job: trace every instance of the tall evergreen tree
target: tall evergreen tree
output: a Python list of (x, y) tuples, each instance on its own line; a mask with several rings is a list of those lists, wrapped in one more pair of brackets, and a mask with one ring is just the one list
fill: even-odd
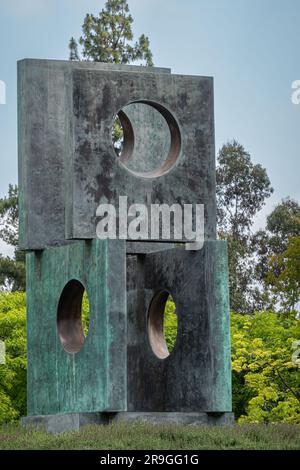
[(244, 313), (253, 311), (257, 302), (258, 291), (253, 283), (253, 265), (251, 245), (251, 228), (253, 224), (255, 215), (260, 211), (266, 200), (273, 192), (266, 170), (259, 164), (254, 165), (249, 154), (240, 143), (235, 140), (224, 145), (220, 150), (218, 156), (218, 164), (216, 176), (217, 182), (217, 193), (218, 227), (219, 237), (228, 239), (229, 261), (230, 299), (231, 307), (234, 311)]
[(77, 61), (79, 60), (78, 45), (74, 37), (73, 36), (70, 40), (69, 45), (69, 59), (72, 61)]
[[(133, 43), (133, 35), (132, 28), (133, 20), (126, 0), (108, 0), (105, 4), (105, 8), (101, 10), (98, 16), (91, 14), (86, 15), (82, 28), (82, 35), (79, 39), (79, 43), (82, 47), (82, 55), (85, 60), (101, 62), (126, 64), (140, 61), (148, 66), (153, 66), (153, 57), (150, 48), (150, 42), (148, 37), (143, 34), (139, 37), (137, 41)], [(75, 39), (71, 38), (69, 45), (70, 53), (70, 60), (79, 60), (78, 45)]]

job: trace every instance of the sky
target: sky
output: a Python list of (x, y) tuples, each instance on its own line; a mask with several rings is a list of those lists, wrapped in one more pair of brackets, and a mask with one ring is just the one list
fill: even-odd
[[(143, 33), (149, 36), (156, 67), (171, 67), (173, 73), (214, 76), (215, 99), (216, 150), (229, 140), (237, 139), (251, 155), (253, 162), (262, 164), (266, 168), (275, 192), (256, 219), (255, 228), (263, 227), (265, 217), (280, 200), (288, 196), (300, 201), (300, 106), (292, 103), (292, 82), (300, 79), (300, 0), (128, 0), (134, 22), (133, 28), (136, 37)], [(0, 0), (0, 80), (6, 84), (6, 104), (0, 104), (0, 198), (6, 194), (9, 183), (17, 183), (17, 92), (16, 65), (18, 60), (25, 58), (68, 59), (68, 43), (71, 36), (79, 38), (85, 13), (98, 13), (104, 7), (104, 0)]]

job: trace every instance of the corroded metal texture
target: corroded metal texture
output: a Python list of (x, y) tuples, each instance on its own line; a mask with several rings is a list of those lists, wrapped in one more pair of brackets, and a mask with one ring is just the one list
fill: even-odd
[[(39, 252), (27, 254), (27, 293), (28, 415), (35, 415), (72, 412), (113, 411), (125, 411), (127, 406), (126, 397), (127, 392), (126, 333), (127, 325), (126, 318), (125, 241), (104, 241), (96, 240), (91, 242), (78, 242), (68, 246), (52, 248)], [(81, 348), (74, 350), (74, 341), (69, 342), (72, 337), (73, 321), (77, 321), (78, 317), (76, 295), (81, 293), (77, 290), (64, 297), (64, 305), (60, 305), (61, 295), (66, 285), (73, 280), (83, 285), (86, 289), (90, 305), (90, 323), (87, 337)], [(67, 319), (69, 351), (60, 337), (61, 330), (59, 322)], [(59, 315), (60, 308), (65, 308), (69, 300), (68, 310)]]
[[(208, 77), (174, 75), (167, 69), (91, 63), (33, 60), (18, 62), (20, 248), (27, 251), (28, 420), (23, 422), (47, 425), (51, 430), (76, 429), (86, 422), (104, 423), (114, 420), (175, 420), (182, 423), (231, 423), (231, 385), (228, 274), (226, 241), (216, 241), (216, 198), (214, 130), (213, 79)], [(204, 205), (204, 247), (199, 251), (185, 251), (184, 236), (176, 238), (171, 226), (169, 239), (129, 240), (97, 240), (97, 205), (111, 203), (117, 210), (120, 196), (128, 197), (126, 205), (143, 204), (149, 209), (154, 204)], [(164, 335), (164, 306), (170, 293), (175, 301), (178, 318), (178, 334), (174, 350), (169, 354)], [(90, 327), (85, 339), (81, 313), (83, 293), (86, 288), (90, 305)], [(118, 152), (112, 141), (112, 129), (117, 115), (123, 127), (124, 140)]]
[[(67, 174), (71, 180), (67, 195), (69, 202), (66, 207), (66, 212), (69, 216), (67, 222), (67, 238), (91, 238), (95, 237), (96, 210), (99, 203), (111, 203), (117, 208), (119, 204), (119, 196), (128, 196), (128, 205), (137, 203), (146, 205), (149, 209), (151, 204), (201, 204), (205, 205), (205, 234), (207, 239), (214, 239), (216, 233), (214, 129), (213, 108), (213, 83), (211, 78), (161, 74), (140, 74), (121, 72), (117, 74), (107, 71), (91, 72), (87, 70), (73, 70), (72, 75), (69, 111), (70, 130), (67, 163), (68, 167)], [(145, 172), (135, 172), (128, 169), (116, 158), (110, 137), (110, 130), (115, 113), (129, 102), (150, 104), (163, 115), (167, 122), (171, 133), (171, 146), (165, 161), (156, 170)]]
[(66, 139), (70, 116), (67, 108), (72, 70), (85, 70), (96, 71), (103, 70), (117, 72), (123, 71), (148, 74), (170, 74), (170, 69), (86, 62), (25, 59), (18, 62), (18, 118), (19, 180), (20, 233), (19, 240), (20, 248), (27, 250), (42, 249), (48, 246), (67, 243), (65, 235), (65, 218), (66, 190), (68, 183), (68, 176), (65, 171)]
[[(208, 241), (200, 252), (188, 252), (178, 249), (140, 256), (129, 256), (127, 263), (128, 347), (128, 411), (193, 412), (197, 411), (226, 412), (231, 411), (231, 376), (230, 353), (229, 304), (227, 266), (227, 249), (225, 241)], [(161, 344), (157, 351), (151, 344), (153, 331), (148, 329), (149, 311), (153, 297), (156, 304), (160, 301), (156, 294), (162, 290), (170, 293), (175, 301), (178, 318), (178, 334), (174, 351), (168, 356)], [(156, 305), (157, 310), (158, 314), (161, 305)]]
[[(215, 169), (213, 87), (213, 79), (208, 77), (172, 75), (168, 69), (38, 60), (22, 60), (18, 65), (20, 229), (20, 247), (25, 250), (40, 249), (50, 246), (68, 243), (68, 239), (96, 239), (96, 208), (101, 203), (111, 203), (118, 207), (118, 196), (128, 196), (128, 205), (133, 203), (146, 204), (201, 204), (205, 204), (205, 239), (214, 239), (216, 233)], [(151, 132), (144, 132), (152, 118), (147, 112), (127, 111), (134, 125), (137, 154), (144, 147), (149, 147), (139, 161), (134, 151), (130, 157), (134, 144), (128, 132), (127, 150), (122, 158), (117, 158), (111, 139), (111, 131), (115, 115), (131, 103), (145, 105), (160, 116), (160, 120)], [(157, 161), (157, 142), (164, 134), (160, 121), (164, 121), (169, 133), (169, 149), (164, 158)]]

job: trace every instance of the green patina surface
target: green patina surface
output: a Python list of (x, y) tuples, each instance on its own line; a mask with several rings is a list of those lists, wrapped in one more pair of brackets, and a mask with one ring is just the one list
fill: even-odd
[(210, 327), (210, 337), (206, 339), (212, 350), (211, 356), (213, 360), (214, 384), (211, 391), (214, 405), (214, 409), (219, 410), (232, 411), (232, 390), (231, 367), (231, 349), (230, 326), (229, 291), (227, 242), (223, 240), (218, 240), (210, 243), (211, 249), (207, 251), (207, 257), (206, 262), (207, 267), (206, 272), (210, 278), (207, 283), (207, 294), (210, 298), (208, 305), (212, 307), (209, 313)]
[[(222, 412), (231, 410), (230, 336), (227, 255), (226, 242), (216, 240), (215, 169), (213, 104), (213, 82), (211, 78), (171, 75), (169, 70), (153, 69), (151, 73), (142, 73), (140, 68), (102, 64), (25, 60), (18, 64), (20, 212), (20, 247), (26, 250), (34, 250), (27, 255), (28, 416), (109, 411), (144, 410), (195, 410)], [(129, 244), (128, 253), (143, 253), (134, 260), (130, 255), (126, 261), (126, 242), (117, 240), (69, 241), (65, 237), (84, 240), (95, 237), (95, 211), (100, 202), (118, 203), (117, 195), (128, 195), (130, 202), (144, 203), (148, 208), (151, 203), (205, 203), (205, 246), (201, 252), (162, 252), (155, 255), (147, 244)], [(180, 151), (172, 169), (158, 178), (138, 178), (131, 171), (152, 171), (159, 167), (170, 146), (170, 132), (163, 117), (152, 127), (154, 117), (134, 108), (130, 116), (134, 130), (135, 150), (127, 172), (115, 156), (110, 136), (112, 119), (116, 112), (130, 102), (138, 103), (141, 92), (147, 103), (153, 102), (166, 112), (172, 110), (171, 127), (178, 124), (177, 137), (180, 141)], [(84, 345), (76, 354), (65, 352), (57, 331), (57, 309), (62, 292), (69, 280), (77, 280), (86, 288), (90, 306), (89, 329)], [(178, 338), (172, 355), (164, 362), (159, 362), (148, 345), (147, 309), (155, 292), (165, 286), (176, 295), (179, 305), (179, 319)], [(134, 263), (138, 264), (138, 271), (134, 272)], [(147, 152), (145, 144), (151, 142)]]
[[(39, 252), (27, 254), (27, 325), (28, 347), (28, 415), (73, 412), (106, 411), (117, 411), (126, 410), (126, 297), (125, 274), (125, 242), (95, 240), (91, 242), (80, 242)], [(61, 293), (66, 284), (73, 279), (80, 281), (86, 289), (90, 305), (90, 322), (88, 335), (83, 346), (77, 354), (68, 353), (63, 349), (57, 330), (57, 308)]]
[[(231, 397), (230, 335), (229, 320), (229, 304), (227, 266), (227, 254), (226, 241), (206, 241), (201, 251), (188, 252), (183, 249), (176, 249), (149, 254), (136, 260), (130, 258), (127, 263), (128, 323), (128, 411), (163, 412), (232, 412)], [(178, 318), (178, 334), (172, 354), (163, 360), (157, 357), (149, 341), (147, 327), (147, 312), (154, 295), (163, 289), (170, 293), (175, 301)]]

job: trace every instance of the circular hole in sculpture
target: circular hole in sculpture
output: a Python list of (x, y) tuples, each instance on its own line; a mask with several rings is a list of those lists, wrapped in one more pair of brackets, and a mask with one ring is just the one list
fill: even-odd
[(170, 356), (175, 346), (178, 333), (178, 319), (176, 311), (176, 306), (172, 297), (168, 291), (164, 290), (157, 293), (153, 298), (150, 304), (148, 315), (148, 335), (151, 347), (155, 355), (160, 359), (165, 359)]
[(181, 138), (178, 125), (172, 114), (165, 108), (157, 103), (142, 101), (138, 101), (127, 105), (119, 111), (114, 120), (111, 133), (113, 145), (118, 159), (125, 168), (134, 175), (149, 178), (159, 177), (168, 172), (175, 164), (178, 160), (181, 148)]
[(82, 283), (77, 280), (72, 280), (67, 283), (62, 292), (59, 300), (57, 312), (57, 327), (60, 340), (62, 345), (66, 352), (71, 353), (77, 353), (83, 345), (88, 332), (90, 310), (88, 297)]

